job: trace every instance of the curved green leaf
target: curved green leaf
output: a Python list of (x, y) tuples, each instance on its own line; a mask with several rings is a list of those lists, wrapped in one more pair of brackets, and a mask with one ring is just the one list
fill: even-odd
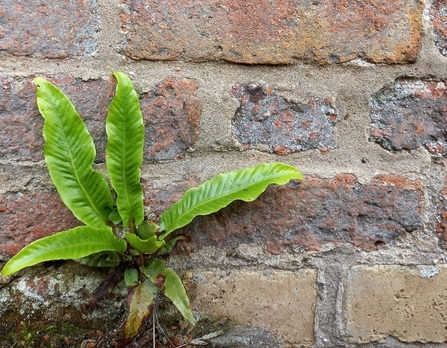
[(181, 314), (190, 324), (195, 325), (193, 315), (190, 309), (190, 303), (184, 287), (180, 278), (172, 269), (165, 267), (165, 263), (163, 260), (155, 259), (151, 259), (146, 262), (146, 265), (140, 267), (140, 271), (155, 284), (155, 282), (159, 276), (164, 276), (164, 281), (163, 285), (165, 289), (164, 292), (165, 296), (169, 298), (177, 308)]
[(149, 280), (144, 281), (146, 282), (141, 283), (134, 287), (130, 289), (130, 292), (128, 296), (129, 313), (125, 325), (125, 336), (127, 339), (131, 339), (137, 335), (140, 328), (143, 322), (143, 319), (150, 315), (151, 307), (154, 301), (154, 298), (158, 291), (158, 288)]
[(93, 170), (92, 165), (96, 154), (93, 141), (84, 123), (67, 97), (56, 87), (49, 82), (41, 78), (37, 78), (33, 81), (37, 87), (37, 102), (39, 110), (45, 120), (43, 131), (43, 135), (45, 139), (44, 154), (50, 175), (63, 202), (79, 220), (92, 227), (104, 227), (113, 207), (113, 202), (109, 187), (102, 173)]
[(125, 233), (125, 237), (129, 242), (132, 247), (139, 252), (144, 253), (152, 253), (161, 248), (165, 243), (164, 241), (159, 241), (156, 236), (151, 237), (145, 240), (139, 238), (136, 234), (130, 233)]
[(107, 251), (114, 251), (123, 253), (127, 247), (127, 243), (122, 239), (115, 236), (109, 227), (98, 229), (87, 226), (80, 226), (69, 230), (57, 233), (53, 235), (35, 241), (24, 248), (17, 254), (13, 258), (9, 260), (2, 270), (4, 276), (10, 275), (24, 268), (46, 261), (66, 259), (79, 259), (98, 252)]
[(124, 281), (127, 287), (130, 287), (135, 286), (138, 284), (139, 274), (137, 269), (131, 268), (126, 268), (125, 272), (124, 273)]
[(169, 254), (172, 250), (175, 244), (178, 240), (184, 240), (187, 238), (184, 236), (178, 236), (174, 238), (165, 243), (162, 248), (161, 248), (157, 254), (160, 256), (161, 255)]
[(129, 78), (124, 73), (116, 72), (114, 75), (118, 82), (116, 90), (116, 94), (110, 105), (106, 122), (106, 129), (108, 136), (108, 142), (106, 148), (106, 163), (112, 185), (117, 194), (117, 204), (118, 210), (123, 220), (124, 227), (128, 226), (129, 222), (133, 220), (137, 226), (144, 220), (143, 199), (143, 194), (140, 182), (140, 167), (142, 163), (144, 140), (144, 125), (139, 103), (138, 97)]
[(148, 239), (152, 237), (156, 236), (157, 232), (158, 232), (159, 226), (153, 222), (148, 220), (144, 220), (141, 224), (137, 226), (137, 229), (136, 234), (142, 239)]
[(166, 278), (164, 282), (165, 290), (164, 295), (173, 301), (173, 303), (177, 308), (181, 314), (191, 325), (195, 325), (195, 321), (192, 313), (190, 309), (190, 303), (180, 277), (170, 268), (166, 268), (164, 274)]
[(140, 267), (140, 271), (149, 279), (153, 282), (155, 282), (158, 275), (164, 275), (165, 269), (166, 269), (164, 261), (159, 259), (148, 259), (145, 265), (141, 266)]
[(121, 223), (122, 221), (122, 219), (116, 207), (115, 206), (113, 210), (110, 214), (108, 219), (114, 224), (117, 225)]
[(110, 268), (118, 266), (121, 261), (120, 257), (117, 252), (108, 251), (106, 252), (101, 252), (89, 255), (78, 260), (77, 261), (82, 264), (93, 267), (105, 267)]
[(188, 190), (181, 199), (177, 202), (161, 216), (160, 231), (167, 231), (159, 239), (163, 239), (171, 232), (188, 224), (198, 215), (207, 215), (220, 210), (235, 200), (252, 201), (256, 199), (266, 188), (269, 184), (284, 184), (293, 179), (303, 179), (302, 175), (295, 167), (278, 162), (260, 164), (255, 167), (246, 168), (237, 172), (231, 172), (219, 175), (211, 179), (206, 181), (199, 186)]

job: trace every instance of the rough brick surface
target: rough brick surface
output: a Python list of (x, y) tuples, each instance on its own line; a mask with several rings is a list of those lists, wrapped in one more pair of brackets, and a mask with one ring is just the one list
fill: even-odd
[(201, 182), (196, 175), (190, 175), (188, 176), (184, 176), (181, 181), (173, 181), (168, 186), (160, 187), (156, 186), (156, 182), (143, 179), (141, 181), (144, 193), (144, 204), (148, 212), (158, 217), (168, 209), (169, 209), (171, 205), (178, 201), (189, 188), (198, 186)]
[(371, 267), (359, 266), (353, 268), (348, 277), (346, 295), (346, 309), (347, 331), (348, 336), (353, 343), (366, 343), (379, 340), (390, 335), (404, 342), (447, 342), (447, 269), (446, 265), (409, 267), (380, 265)]
[(441, 245), (445, 248), (447, 248), (447, 181), (446, 183), (440, 194), (440, 198), (443, 205), (443, 207), (441, 210), (439, 218), (437, 224), (437, 232), (439, 236), (441, 243)]
[(0, 324), (0, 341), (2, 347), (87, 347), (91, 347), (90, 342), (100, 341), (107, 347), (118, 347), (119, 335), (116, 330), (122, 323), (125, 312), (125, 305), (124, 293), (116, 291), (110, 294), (111, 298), (97, 304), (93, 310), (89, 306), (95, 289), (107, 273), (107, 269), (94, 268), (81, 265), (75, 262), (58, 261), (53, 263), (47, 263), (44, 267), (37, 266), (30, 268), (19, 277), (1, 278), (2, 282), (0, 289), (0, 316), (3, 320)]
[(22, 248), (33, 241), (39, 238), (45, 237), (59, 231), (71, 228), (81, 224), (65, 206), (60, 199), (56, 191), (48, 192), (39, 191), (35, 192), (17, 193), (6, 194), (0, 197), (0, 246), (0, 258), (8, 258), (14, 255)]
[(128, 6), (121, 14), (124, 29), (127, 33), (127, 42), (124, 46), (125, 55), (135, 59), (208, 61), (221, 59), (238, 63), (261, 64), (290, 63), (297, 59), (322, 63), (336, 63), (348, 61), (358, 57), (374, 62), (401, 63), (413, 62), (416, 58), (419, 50), (422, 25), (423, 2), (419, 0), (413, 1), (400, 0), (391, 2), (382, 0), (372, 2), (368, 0), (335, 2), (331, 0), (315, 1), (303, 1), (235, 0), (224, 1), (220, 0), (205, 1), (179, 0), (162, 1), (122, 0)]
[(413, 150), (423, 145), (432, 155), (445, 155), (447, 151), (447, 92), (446, 83), (441, 81), (426, 81), (414, 79), (400, 79), (395, 82), (394, 86), (388, 86), (383, 88), (372, 97), (371, 106), (371, 140), (378, 142), (387, 150)]
[(199, 135), (199, 119), (201, 111), (200, 101), (197, 95), (198, 84), (195, 80), (167, 78), (156, 86), (156, 87), (141, 103), (141, 109), (144, 116), (145, 126), (145, 160), (163, 160), (179, 158), (183, 158), (189, 148), (195, 144)]
[(202, 316), (206, 315), (215, 318), (228, 318), (242, 325), (253, 327), (264, 328), (280, 336), (285, 343), (303, 346), (310, 346), (313, 342), (313, 326), (316, 301), (316, 270), (301, 270), (297, 273), (285, 272), (273, 272), (267, 275), (242, 271), (234, 271), (229, 274), (218, 274), (210, 272), (193, 273), (193, 279), (196, 283), (194, 291), (187, 291), (192, 294), (192, 309), (196, 311)]
[(24, 0), (22, 1), (1, 1), (0, 6), (0, 50), (15, 55), (38, 55), (50, 58), (63, 58), (71, 56), (83, 56), (93, 54), (97, 49), (97, 34), (99, 27), (96, 0), (55, 1), (47, 0), (36, 1), (32, 0)]
[(447, 3), (443, 0), (434, 0), (432, 5), (431, 12), (431, 22), (433, 26), (434, 30), (435, 38), (435, 43), (440, 52), (445, 56), (447, 56), (447, 20), (446, 22), (447, 14)]
[(197, 248), (205, 245), (228, 246), (234, 243), (248, 243), (257, 242), (264, 243), (268, 251), (279, 254), (287, 247), (318, 250), (323, 243), (348, 243), (365, 250), (371, 250), (384, 244), (393, 244), (396, 238), (402, 234), (416, 230), (422, 226), (423, 216), (423, 191), (420, 183), (396, 176), (379, 176), (364, 185), (358, 183), (353, 175), (337, 175), (334, 179), (321, 179), (314, 177), (308, 177), (302, 182), (294, 182), (284, 186), (273, 186), (268, 188), (259, 199), (251, 203), (235, 202), (221, 211), (210, 216), (198, 217), (183, 231), (191, 237), (191, 243), (187, 243), (184, 247)]
[[(42, 134), (43, 120), (37, 109), (33, 77), (22, 80), (7, 78), (1, 79), (2, 94), (0, 94), (0, 121), (3, 125), (0, 129), (0, 157), (18, 160), (25, 160), (38, 161), (43, 159), (43, 138)], [(114, 90), (112, 81), (94, 80), (86, 82), (69, 75), (58, 75), (48, 79), (61, 89), (70, 99), (75, 106), (79, 114), (83, 117), (94, 140), (98, 155), (97, 162), (103, 162), (105, 150), (105, 119), (107, 115), (107, 109), (113, 96)]]
[(232, 121), (232, 132), (244, 149), (255, 148), (260, 149), (267, 148), (269, 152), (283, 155), (299, 151), (318, 148), (321, 152), (326, 152), (335, 147), (332, 137), (332, 127), (339, 119), (339, 112), (330, 105), (329, 101), (310, 100), (307, 104), (301, 104), (285, 100), (276, 94), (272, 86), (246, 85), (239, 85), (234, 88), (232, 93), (239, 100), (240, 105)]
[[(144, 95), (141, 104), (146, 129), (145, 160), (151, 161), (158, 160), (174, 159), (184, 156), (189, 147), (193, 146), (197, 140), (199, 131), (198, 122), (200, 111), (200, 104), (197, 94), (198, 85), (194, 80), (167, 78), (156, 86), (153, 91)], [(35, 99), (35, 88), (32, 82), (32, 78), (21, 80), (10, 78), (2, 78), (0, 82), (1, 89), (0, 102), (0, 158), (7, 158), (21, 161), (25, 160), (38, 161), (43, 159), (43, 139), (42, 134), (43, 120), (38, 111)], [(48, 78), (51, 82), (57, 85), (70, 99), (85, 122), (94, 140), (97, 151), (96, 162), (104, 162), (106, 141), (105, 122), (107, 111), (114, 94), (115, 86), (113, 79), (84, 81), (69, 75), (59, 75)]]

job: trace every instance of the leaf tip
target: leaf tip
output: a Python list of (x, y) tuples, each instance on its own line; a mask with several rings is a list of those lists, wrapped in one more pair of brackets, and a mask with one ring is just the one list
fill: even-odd
[(15, 273), (21, 269), (22, 268), (15, 268), (12, 266), (11, 265), (11, 261), (14, 259), (11, 259), (11, 260), (7, 262), (1, 271), (1, 275), (4, 277), (10, 276), (11, 275)]

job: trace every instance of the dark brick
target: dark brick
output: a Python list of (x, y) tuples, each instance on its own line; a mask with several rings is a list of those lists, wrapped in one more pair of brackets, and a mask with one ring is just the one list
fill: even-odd
[(50, 192), (40, 191), (35, 192), (13, 193), (0, 196), (0, 243), (1, 247), (0, 256), (8, 258), (15, 254), (22, 248), (35, 240), (52, 234), (56, 232), (68, 229), (82, 224), (74, 216), (69, 209), (64, 205), (55, 191)]
[(208, 216), (196, 218), (191, 225), (180, 231), (190, 236), (192, 242), (184, 246), (194, 249), (207, 245), (223, 247), (239, 243), (262, 242), (271, 253), (279, 253), (288, 247), (318, 250), (322, 244), (330, 242), (336, 244), (350, 244), (364, 250), (372, 250), (385, 244), (393, 244), (397, 238), (403, 234), (417, 230), (422, 226), (424, 194), (420, 183), (395, 176), (378, 176), (368, 183), (360, 185), (352, 174), (339, 175), (332, 179), (322, 179), (315, 177), (308, 177), (302, 182), (292, 182), (285, 186), (271, 186), (255, 201), (250, 203), (236, 202), (219, 212)]
[[(141, 102), (146, 128), (145, 159), (149, 161), (180, 158), (184, 156), (189, 147), (193, 146), (197, 140), (199, 131), (198, 122), (200, 111), (200, 104), (197, 94), (198, 84), (193, 80), (167, 78), (155, 87), (153, 92), (144, 95)], [(43, 139), (42, 134), (43, 120), (38, 111), (35, 99), (35, 89), (31, 77), (23, 80), (8, 78), (0, 79), (0, 86), (2, 90), (0, 101), (0, 158), (8, 158), (21, 161), (25, 160), (38, 161), (43, 159)], [(94, 140), (97, 151), (96, 162), (104, 162), (106, 141), (105, 122), (107, 111), (114, 94), (115, 86), (114, 78), (85, 81), (66, 75), (59, 75), (48, 78), (51, 82), (57, 85), (70, 99), (85, 122)]]
[(371, 102), (371, 135), (370, 140), (378, 142), (387, 150), (413, 150), (421, 146), (425, 146), (432, 155), (445, 155), (447, 151), (447, 91), (445, 82), (437, 81), (428, 81), (413, 79), (398, 79), (394, 85), (385, 87), (373, 95)]
[(447, 4), (445, 0), (434, 0), (431, 9), (430, 14), (431, 22), (433, 26), (435, 38), (435, 43), (441, 54), (447, 57)]
[(312, 149), (318, 149), (324, 153), (335, 147), (332, 137), (332, 127), (340, 118), (339, 113), (327, 100), (323, 101), (312, 99), (306, 105), (289, 101), (277, 95), (271, 86), (245, 85), (239, 85), (233, 89), (233, 95), (239, 100), (240, 105), (232, 121), (232, 130), (234, 135), (241, 144), (243, 149), (267, 147), (269, 152), (282, 155)]
[(42, 0), (38, 1), (30, 0), (22, 0), (20, 1), (1, 1), (0, 6), (0, 50), (15, 55), (38, 55), (50, 58), (63, 58), (71, 56), (84, 56), (93, 54), (97, 49), (97, 33), (99, 29), (96, 0), (82, 0), (62, 1)]
[(443, 206), (440, 212), (438, 221), (436, 227), (441, 243), (442, 246), (446, 249), (447, 249), (447, 181), (446, 183), (440, 194), (440, 198)]
[(124, 46), (125, 54), (134, 59), (211, 61), (220, 59), (232, 62), (254, 64), (287, 64), (299, 60), (311, 61), (323, 64), (345, 62), (358, 57), (374, 62), (399, 63), (415, 62), (420, 46), (423, 4), (422, 0), (408, 1), (404, 0), (392, 1), (379, 0), (372, 2), (368, 0), (338, 2), (330, 0), (311, 1), (229, 0), (225, 1), (219, 0), (204, 1), (182, 0), (159, 1), (151, 0), (122, 0), (128, 7), (121, 13), (123, 29), (127, 32), (127, 42)]

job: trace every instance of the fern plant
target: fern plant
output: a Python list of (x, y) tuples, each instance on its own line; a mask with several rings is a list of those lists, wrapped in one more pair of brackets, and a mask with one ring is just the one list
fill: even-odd
[(68, 98), (54, 85), (42, 78), (35, 78), (38, 108), (45, 121), (43, 131), (45, 141), (44, 156), (52, 180), (63, 202), (84, 225), (60, 232), (33, 242), (24, 248), (6, 263), (2, 271), (2, 276), (8, 276), (22, 269), (45, 261), (73, 259), (90, 266), (113, 268), (113, 273), (98, 288), (94, 295), (95, 300), (105, 297), (122, 277), (129, 290), (127, 301), (129, 308), (124, 330), (125, 338), (130, 339), (136, 336), (145, 318), (149, 316), (156, 296), (161, 293), (170, 299), (190, 325), (195, 323), (186, 292), (179, 276), (167, 266), (161, 256), (170, 252), (174, 245), (182, 236), (172, 237), (171, 233), (188, 224), (197, 216), (210, 214), (219, 210), (236, 200), (253, 201), (271, 184), (284, 184), (293, 179), (302, 179), (302, 175), (296, 168), (279, 162), (263, 164), (236, 172), (221, 174), (187, 191), (182, 198), (161, 215), (159, 223), (147, 220), (144, 215), (143, 192), (140, 182), (140, 168), (142, 164), (144, 141), (144, 126), (138, 97), (129, 78), (123, 73), (117, 71), (114, 75), (117, 81), (116, 93), (109, 108), (106, 123), (108, 140), (106, 148), (106, 167), (114, 196), (104, 175), (92, 167), (96, 153), (92, 138), (83, 121)]

